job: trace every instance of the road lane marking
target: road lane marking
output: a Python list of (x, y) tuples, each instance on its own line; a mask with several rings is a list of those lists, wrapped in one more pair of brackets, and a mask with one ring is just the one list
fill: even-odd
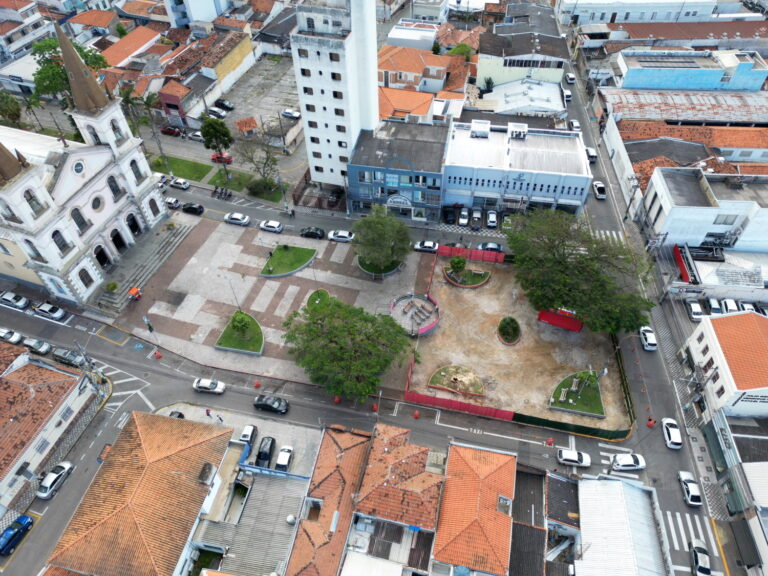
[[(628, 453), (632, 453), (634, 451), (630, 448), (628, 448), (611, 444), (599, 443), (598, 442), (598, 446), (605, 448), (609, 448), (613, 450), (623, 451)], [(603, 454), (602, 451), (601, 454)]]
[(685, 536), (685, 532), (684, 527), (681, 516), (679, 512), (677, 512), (676, 517), (679, 529), (681, 536), (681, 540), (683, 544), (683, 547), (686, 552), (689, 551), (687, 539)]
[(670, 532), (675, 550), (679, 550), (679, 547), (674, 526), (672, 515), (670, 511), (666, 511), (667, 519), (670, 528)]
[(693, 528), (693, 524), (692, 523), (690, 514), (686, 513), (685, 516), (691, 538), (697, 538), (699, 537), (695, 532)]
[(139, 378), (131, 376), (133, 377), (126, 378), (119, 380), (113, 380), (113, 385), (120, 384), (137, 380)]
[(711, 546), (711, 548), (716, 556), (720, 558), (719, 547), (715, 539), (711, 528), (710, 523), (705, 521), (705, 525), (707, 529), (708, 536)]

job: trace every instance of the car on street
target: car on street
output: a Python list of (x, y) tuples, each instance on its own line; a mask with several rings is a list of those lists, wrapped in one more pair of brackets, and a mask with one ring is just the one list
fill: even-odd
[(57, 320), (61, 320), (65, 318), (68, 313), (64, 310), (54, 305), (47, 303), (42, 303), (35, 307), (34, 311), (37, 315), (48, 319)]
[(579, 121), (577, 120), (570, 120), (569, 123), (569, 130), (577, 132), (581, 132), (581, 126)]
[(737, 303), (739, 310), (749, 312), (756, 312), (756, 309), (754, 304), (750, 302), (739, 300)]
[(420, 252), (437, 253), (439, 246), (438, 242), (428, 241), (419, 241), (414, 244), (414, 250)]
[(454, 208), (446, 208), (443, 212), (443, 218), (446, 224), (452, 225), (456, 223), (456, 214)]
[(212, 107), (208, 109), (208, 115), (215, 118), (220, 119), (225, 119), (229, 114), (224, 110), (220, 109), (216, 107)]
[(211, 161), (214, 163), (228, 164), (226, 165), (232, 164), (233, 158), (231, 154), (225, 153), (213, 153), (211, 156)]
[(232, 212), (225, 215), (224, 220), (227, 223), (240, 226), (249, 226), (251, 221), (249, 216), (241, 213), (236, 212)]
[(216, 394), (223, 394), (226, 389), (226, 383), (219, 381), (210, 379), (196, 378), (193, 383), (192, 386), (195, 391)]
[(47, 355), (52, 349), (52, 345), (42, 340), (34, 338), (26, 338), (22, 341), (22, 345), (28, 349), (36, 354), (41, 355)]
[(63, 461), (58, 464), (45, 475), (36, 492), (36, 497), (43, 500), (48, 500), (54, 497), (75, 466), (69, 461)]
[(665, 444), (670, 449), (678, 450), (682, 448), (682, 436), (681, 431), (676, 421), (671, 418), (662, 418), (662, 428)]
[(317, 239), (323, 239), (325, 236), (325, 232), (322, 228), (311, 226), (313, 227), (306, 227), (301, 229), (300, 234), (301, 237)]
[(486, 213), (486, 226), (489, 228), (496, 228), (498, 225), (498, 215), (496, 211), (492, 210), (488, 210)]
[(266, 395), (259, 395), (254, 400), (254, 405), (255, 409), (259, 410), (272, 412), (280, 414), (286, 414), (289, 409), (289, 405), (287, 401), (281, 397)]
[(186, 190), (190, 188), (190, 184), (187, 180), (179, 178), (174, 178), (170, 185), (171, 187), (183, 190)]
[(686, 308), (689, 317), (692, 322), (701, 322), (703, 318), (703, 310), (701, 305), (696, 299), (692, 298), (687, 298), (685, 301)]
[(646, 463), (644, 457), (638, 454), (616, 454), (613, 456), (611, 468), (615, 471), (625, 471), (642, 470), (646, 468)]
[(33, 518), (27, 515), (19, 515), (0, 535), (0, 555), (7, 556), (12, 555), (18, 546), (32, 527), (34, 523)]
[(607, 197), (607, 193), (606, 188), (603, 182), (595, 180), (592, 184), (593, 188), (593, 192), (596, 199), (601, 200), (605, 200)]
[(703, 504), (701, 492), (700, 488), (693, 474), (686, 471), (678, 471), (678, 480), (681, 486), (685, 503), (690, 506), (695, 507), (699, 507)]
[(201, 131), (195, 131), (187, 135), (189, 140), (200, 142), (204, 141)]
[(219, 98), (214, 103), (216, 107), (223, 110), (230, 111), (230, 112), (235, 110), (235, 106), (227, 99)]
[(179, 128), (171, 126), (166, 126), (161, 129), (162, 134), (176, 137), (181, 136), (182, 132)]
[(281, 112), (281, 116), (292, 119), (297, 120), (301, 118), (301, 113), (295, 109), (287, 108)]
[(181, 204), (179, 200), (177, 198), (173, 197), (166, 197), (165, 200), (166, 207), (169, 209), (176, 209), (180, 208)]
[(244, 427), (240, 435), (239, 441), (248, 444), (252, 446), (257, 438), (258, 434), (258, 426), (250, 424)]
[(285, 446), (281, 447), (275, 462), (275, 470), (283, 471), (287, 472), (290, 466), (292, 460), (293, 450), (294, 450), (292, 446)]
[(201, 215), (204, 213), (205, 209), (201, 204), (189, 202), (182, 205), (182, 212), (197, 215)]
[(80, 368), (86, 364), (86, 359), (82, 354), (66, 348), (56, 347), (53, 351), (53, 359), (62, 364), (68, 365), (76, 368)]
[(284, 228), (283, 224), (278, 221), (274, 220), (265, 220), (260, 223), (259, 227), (261, 230), (278, 234), (282, 232)]
[(328, 240), (338, 242), (347, 243), (352, 241), (355, 237), (354, 233), (346, 230), (333, 230), (328, 233)]
[(5, 305), (19, 310), (23, 310), (29, 307), (30, 302), (27, 298), (10, 291), (4, 291), (0, 296), (0, 303)]
[(574, 74), (570, 73), (566, 73), (565, 75), (565, 79), (567, 84), (575, 84), (576, 82), (576, 77)]
[(567, 466), (586, 467), (591, 466), (591, 458), (589, 454), (573, 450), (569, 450), (559, 449), (557, 453), (557, 459), (559, 463)]
[(657, 341), (654, 330), (649, 326), (644, 326), (639, 329), (639, 333), (642, 346), (645, 351), (657, 351)]
[(269, 468), (276, 441), (273, 437), (266, 436), (261, 439), (256, 455), (255, 465), (264, 468)]
[(469, 222), (469, 209), (467, 208), (462, 208), (459, 215), (458, 221), (458, 225), (461, 226), (468, 226)]
[(497, 252), (503, 252), (503, 247), (497, 243), (491, 242), (484, 242), (477, 245), (477, 249), (480, 250), (490, 251)]
[(23, 338), (23, 335), (19, 333), (9, 329), (4, 328), (0, 328), (0, 339), (1, 339), (11, 344), (20, 344)]
[(691, 571), (693, 576), (709, 576), (711, 573), (711, 565), (709, 553), (705, 543), (699, 539), (693, 539), (687, 543), (690, 553), (690, 557)]

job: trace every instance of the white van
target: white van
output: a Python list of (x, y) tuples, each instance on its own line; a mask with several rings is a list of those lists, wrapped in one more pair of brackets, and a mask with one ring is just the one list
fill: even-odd
[(246, 425), (241, 433), (240, 438), (240, 442), (242, 442), (251, 445), (255, 439), (257, 434), (257, 427), (253, 425)]
[(572, 99), (572, 94), (571, 90), (567, 89), (563, 89), (563, 96), (564, 102), (570, 102)]
[(693, 298), (688, 298), (690, 299), (686, 299), (686, 306), (690, 320), (694, 322), (701, 322), (703, 317), (703, 312), (701, 306), (697, 300)]
[(722, 315), (722, 309), (719, 301), (715, 298), (708, 298), (707, 302), (710, 310), (710, 315)]
[(590, 163), (592, 164), (597, 162), (598, 157), (597, 152), (594, 148), (588, 147), (585, 148), (586, 154)]
[(731, 299), (722, 299), (721, 304), (722, 314), (728, 314), (738, 312), (739, 310), (735, 300)]

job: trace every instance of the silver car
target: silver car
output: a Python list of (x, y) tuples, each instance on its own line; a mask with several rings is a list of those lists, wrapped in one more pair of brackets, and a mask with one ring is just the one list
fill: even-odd
[(44, 500), (49, 500), (57, 493), (61, 486), (70, 474), (74, 467), (72, 463), (68, 461), (63, 461), (55, 466), (42, 480), (36, 494), (37, 497)]
[(27, 298), (10, 291), (5, 291), (0, 296), (0, 303), (7, 305), (7, 306), (15, 308), (19, 310), (24, 310), (31, 304)]
[(566, 450), (560, 449), (557, 453), (557, 459), (559, 463), (567, 466), (586, 467), (591, 467), (591, 458), (589, 454), (573, 450)]
[(695, 507), (702, 507), (703, 502), (700, 488), (693, 474), (686, 471), (678, 471), (678, 480), (681, 486), (685, 503), (690, 506)]
[(21, 344), (31, 351), (39, 355), (46, 355), (50, 352), (52, 348), (51, 344), (39, 339), (31, 338), (25, 338)]
[(196, 378), (192, 386), (195, 391), (217, 394), (222, 394), (226, 391), (226, 386), (224, 382), (208, 379)]

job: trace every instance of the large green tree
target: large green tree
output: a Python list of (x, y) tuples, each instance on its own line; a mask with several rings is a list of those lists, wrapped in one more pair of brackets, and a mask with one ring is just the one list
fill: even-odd
[(206, 117), (201, 126), (201, 132), (204, 142), (205, 148), (214, 150), (218, 153), (221, 154), (233, 144), (234, 140), (228, 127), (222, 120), (210, 117)]
[(0, 90), (0, 115), (6, 122), (15, 127), (19, 127), (21, 120), (21, 105), (17, 99), (5, 90)]
[(367, 218), (360, 219), (352, 226), (355, 236), (353, 243), (359, 259), (368, 264), (378, 268), (385, 268), (394, 262), (401, 262), (411, 249), (411, 242), (410, 233), (406, 225), (400, 220), (387, 214), (386, 208), (375, 204)]
[(576, 311), (589, 330), (596, 332), (617, 332), (634, 330), (647, 322), (646, 315), (653, 304), (638, 293), (639, 280), (647, 274), (649, 267), (644, 255), (637, 254), (626, 244), (602, 240), (593, 235), (586, 220), (561, 211), (538, 210), (528, 214), (514, 216), (505, 231), (508, 237), (510, 251), (514, 254), (517, 277), (529, 300), (536, 309), (564, 308)]
[[(34, 74), (35, 90), (32, 97), (38, 101), (44, 95), (53, 96), (60, 93), (64, 94), (69, 104), (72, 104), (71, 90), (66, 72), (61, 63), (61, 54), (58, 39), (53, 36), (33, 44), (31, 53), (38, 64), (38, 69)], [(108, 63), (100, 53), (94, 50), (84, 48), (77, 44), (73, 44), (87, 66), (93, 70), (99, 70), (107, 67)]]
[(295, 312), (283, 323), (286, 330), (284, 338), (298, 365), (304, 368), (313, 383), (323, 386), (331, 394), (361, 400), (377, 392), (380, 385), (380, 377), (394, 361), (403, 359), (411, 347), (409, 338), (403, 329), (388, 315), (378, 314), (372, 315), (357, 307), (348, 305), (331, 297), (324, 303)]

